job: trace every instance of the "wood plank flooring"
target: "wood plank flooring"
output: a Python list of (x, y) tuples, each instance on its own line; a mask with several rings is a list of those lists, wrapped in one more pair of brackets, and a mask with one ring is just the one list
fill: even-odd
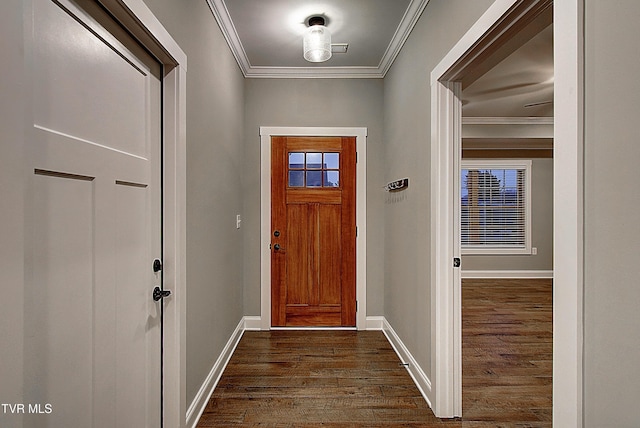
[[(462, 287), (462, 300), (463, 414), (464, 426), (483, 427), (551, 427), (552, 409), (552, 279), (516, 280), (503, 279), (493, 280), (464, 279)], [(466, 425), (466, 421), (474, 421), (474, 425)]]
[(463, 284), (463, 420), (440, 420), (434, 416), (382, 332), (376, 331), (291, 331), (245, 332), (214, 392), (199, 422), (198, 427), (224, 426), (267, 427), (443, 427), (551, 427), (551, 285), (534, 282), (516, 286), (508, 281), (486, 284), (474, 281)]
[(260, 426), (264, 427), (323, 426), (390, 426), (396, 423), (420, 426), (427, 422), (439, 427), (439, 421), (435, 418), (383, 334), (378, 331), (272, 331), (268, 332), (246, 332), (240, 342), (207, 406), (198, 426)]

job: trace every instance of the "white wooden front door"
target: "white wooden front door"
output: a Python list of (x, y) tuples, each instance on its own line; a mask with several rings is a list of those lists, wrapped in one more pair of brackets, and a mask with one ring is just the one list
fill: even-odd
[(26, 40), (27, 58), (31, 62), (33, 109), (26, 131), (25, 157), (26, 161), (25, 330), (25, 400), (39, 409), (24, 415), (25, 427), (158, 427), (161, 423), (161, 303), (152, 299), (153, 287), (162, 284), (161, 272), (153, 273), (152, 260), (161, 257), (161, 69), (152, 59), (142, 57), (135, 46), (112, 35), (116, 27), (107, 30), (93, 18), (100, 10), (91, 12), (91, 16), (68, 0), (32, 0), (25, 26), (32, 36)]

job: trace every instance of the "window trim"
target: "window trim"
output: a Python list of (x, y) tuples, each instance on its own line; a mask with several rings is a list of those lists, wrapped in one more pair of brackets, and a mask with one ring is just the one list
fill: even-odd
[[(473, 160), (462, 160), (459, 175), (461, 175), (461, 171), (465, 169), (480, 169), (484, 170), (497, 169), (520, 169), (524, 170), (525, 210), (525, 220), (524, 224), (525, 242), (523, 246), (466, 246), (460, 241), (460, 249), (462, 255), (532, 255), (531, 220), (531, 208), (532, 202), (531, 187), (531, 176), (532, 160), (512, 159), (507, 160), (485, 159), (475, 159)], [(463, 185), (460, 181), (460, 193)], [(460, 224), (460, 233), (462, 233), (462, 227)], [(459, 202), (461, 204), (462, 193)]]

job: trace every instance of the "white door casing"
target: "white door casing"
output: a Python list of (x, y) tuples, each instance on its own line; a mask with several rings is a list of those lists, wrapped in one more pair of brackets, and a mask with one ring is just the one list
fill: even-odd
[(160, 196), (161, 104), (160, 65), (151, 59), (143, 62), (75, 4), (65, 1), (36, 0), (32, 3), (33, 41), (31, 47), (33, 108), (25, 148), (26, 169), (25, 300), (25, 402), (50, 406), (50, 412), (25, 418), (25, 426), (160, 426), (161, 414), (161, 303), (152, 300), (152, 288), (162, 280), (152, 269), (152, 258), (161, 257), (161, 200)]

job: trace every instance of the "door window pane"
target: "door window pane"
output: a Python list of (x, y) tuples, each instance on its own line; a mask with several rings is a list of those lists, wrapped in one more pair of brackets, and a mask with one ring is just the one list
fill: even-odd
[(304, 182), (304, 170), (297, 171), (293, 170), (289, 172), (289, 187), (304, 187), (305, 183)]
[(327, 171), (326, 170), (325, 175), (324, 187), (339, 187), (339, 171)]
[(304, 169), (305, 161), (305, 153), (297, 152), (293, 152), (289, 153), (289, 168), (292, 169)]
[(322, 169), (322, 153), (307, 153), (306, 162), (306, 168), (309, 169)]
[(306, 177), (307, 181), (306, 183), (306, 187), (322, 187), (322, 171), (307, 171), (307, 175)]
[(324, 153), (324, 163), (323, 167), (326, 169), (339, 169), (339, 158), (340, 154), (338, 153)]

